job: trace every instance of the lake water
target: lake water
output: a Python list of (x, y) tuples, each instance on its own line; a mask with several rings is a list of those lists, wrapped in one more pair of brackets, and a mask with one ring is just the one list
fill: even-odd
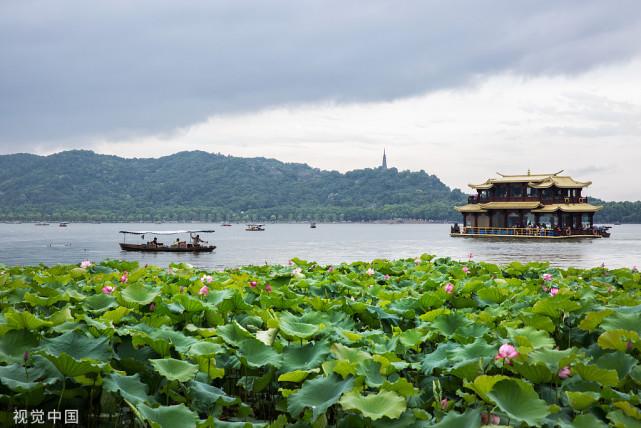
[[(231, 227), (222, 227), (218, 224), (70, 224), (66, 229), (54, 224), (48, 226), (26, 224), (0, 224), (0, 263), (11, 265), (78, 263), (84, 259), (99, 261), (109, 258), (137, 260), (143, 264), (167, 265), (172, 262), (186, 262), (198, 267), (217, 269), (249, 264), (286, 263), (293, 256), (326, 264), (383, 258), (405, 258), (427, 253), (467, 260), (469, 252), (474, 255), (474, 259), (503, 264), (513, 261), (548, 261), (557, 266), (593, 267), (605, 263), (609, 268), (641, 265), (641, 225), (624, 225), (612, 227), (612, 238), (577, 241), (499, 241), (449, 237), (449, 224), (318, 224), (318, 228), (312, 230), (308, 224), (267, 224), (265, 232), (246, 232), (243, 225), (235, 224)], [(118, 230), (178, 230), (182, 229), (215, 229), (216, 233), (204, 237), (218, 247), (212, 254), (138, 253), (121, 251), (118, 244), (122, 238)], [(143, 242), (138, 236), (128, 235), (127, 242)], [(176, 237), (167, 236), (159, 238), (161, 242), (169, 243)]]

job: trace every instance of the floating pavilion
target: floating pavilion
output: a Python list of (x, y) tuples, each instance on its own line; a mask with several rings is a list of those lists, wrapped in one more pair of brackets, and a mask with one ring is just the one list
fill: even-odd
[(476, 237), (512, 237), (535, 238), (598, 238), (610, 236), (606, 229), (594, 227), (594, 215), (603, 207), (590, 204), (587, 196), (583, 196), (583, 189), (591, 185), (590, 181), (578, 181), (569, 176), (561, 175), (563, 171), (545, 174), (532, 174), (529, 170), (527, 174), (511, 175), (497, 173), (498, 178), (491, 178), (480, 184), (468, 184), (477, 194), (469, 195), (467, 205), (454, 207), (462, 214), (462, 226), (452, 226), (451, 236)]

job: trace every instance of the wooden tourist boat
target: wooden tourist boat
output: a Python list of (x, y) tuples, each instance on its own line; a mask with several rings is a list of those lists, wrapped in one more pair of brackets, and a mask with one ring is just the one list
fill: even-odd
[(522, 239), (547, 239), (551, 240), (570, 239), (588, 239), (610, 237), (609, 227), (598, 227), (594, 225), (594, 214), (603, 207), (590, 204), (588, 198), (582, 195), (582, 189), (589, 186), (591, 182), (581, 182), (560, 174), (564, 171), (550, 174), (531, 174), (529, 170), (525, 175), (508, 175), (497, 173), (500, 177), (488, 179), (484, 183), (468, 185), (478, 193), (468, 197), (468, 204), (454, 208), (463, 215), (462, 225), (454, 224), (451, 228), (451, 237), (460, 237)]
[[(213, 245), (202, 245), (201, 243), (208, 243), (199, 239), (199, 233), (213, 233), (214, 230), (180, 230), (176, 231), (120, 231), (123, 235), (123, 242), (119, 243), (121, 249), (125, 251), (157, 252), (194, 253), (202, 253), (200, 252), (210, 253), (217, 247)], [(167, 245), (157, 240), (157, 236), (170, 235), (178, 235), (180, 234), (189, 234), (192, 242), (188, 243), (177, 238), (177, 240), (171, 244)], [(155, 236), (153, 240), (139, 244), (126, 242), (126, 235), (138, 235), (144, 240), (146, 235), (150, 235)], [(197, 234), (195, 238), (192, 234)]]
[(263, 224), (247, 224), (245, 230), (248, 231), (265, 231), (265, 228)]

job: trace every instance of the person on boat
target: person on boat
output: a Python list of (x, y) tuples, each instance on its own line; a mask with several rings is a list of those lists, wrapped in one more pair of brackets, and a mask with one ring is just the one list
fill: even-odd
[(192, 245), (195, 247), (199, 247), (201, 243), (206, 243), (208, 242), (203, 240), (199, 237), (198, 233), (196, 236), (193, 236), (190, 232), (190, 236), (192, 241)]
[(173, 247), (175, 248), (180, 246), (180, 239), (178, 238), (176, 238), (176, 241), (172, 244), (172, 248)]
[(154, 237), (154, 238), (151, 243), (153, 247), (158, 247), (158, 242), (157, 237)]

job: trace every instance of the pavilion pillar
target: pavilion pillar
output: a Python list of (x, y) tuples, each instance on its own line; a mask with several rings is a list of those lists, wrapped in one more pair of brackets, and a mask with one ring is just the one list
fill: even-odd
[(593, 225), (594, 213), (590, 213), (589, 216), (589, 220), (590, 228), (593, 228)]
[(507, 218), (508, 220), (508, 214), (507, 210), (502, 210), (503, 216), (503, 227), (507, 227), (508, 225)]
[(474, 213), (473, 214), (473, 225), (475, 228), (478, 227), (478, 213), (476, 212)]
[(524, 223), (524, 210), (519, 210), (520, 217), (519, 220), (519, 224), (522, 228), (525, 224)]

